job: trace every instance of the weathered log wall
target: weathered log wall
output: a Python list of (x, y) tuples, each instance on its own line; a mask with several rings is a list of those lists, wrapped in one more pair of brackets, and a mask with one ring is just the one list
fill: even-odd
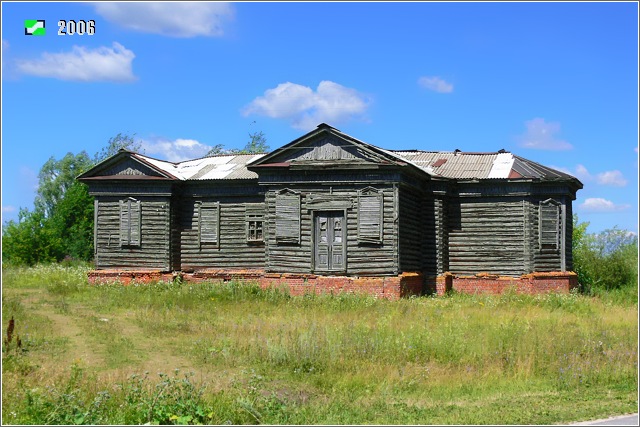
[[(266, 271), (273, 272), (310, 273), (313, 269), (313, 247), (312, 240), (314, 212), (335, 210), (344, 211), (344, 205), (341, 201), (334, 207), (311, 202), (319, 197), (329, 199), (350, 200), (349, 206), (346, 210), (346, 275), (368, 275), (372, 276), (398, 274), (397, 245), (397, 232), (394, 220), (397, 209), (394, 187), (388, 184), (374, 184), (370, 185), (383, 192), (383, 235), (381, 244), (373, 244), (359, 243), (357, 236), (357, 200), (358, 190), (365, 189), (368, 185), (351, 185), (347, 184), (332, 186), (317, 184), (291, 184), (271, 185), (266, 195), (266, 204), (268, 223), (266, 230), (268, 240), (266, 250)], [(272, 237), (275, 235), (276, 193), (287, 188), (299, 193), (301, 205), (300, 244), (279, 243)]]
[(496, 273), (513, 276), (525, 274), (525, 251), (527, 250), (525, 242), (525, 218), (528, 207), (528, 203), (523, 198), (499, 197), (488, 197), (478, 198), (474, 197), (451, 200), (448, 207), (449, 241), (449, 270), (456, 274), (474, 274), (480, 272)]
[(438, 265), (436, 220), (437, 212), (436, 199), (413, 186), (403, 185), (399, 189), (399, 214), (398, 225), (399, 229), (400, 269), (404, 272), (423, 272), (428, 276), (436, 276)]
[[(180, 231), (180, 253), (181, 267), (183, 271), (191, 271), (203, 269), (257, 269), (264, 268), (265, 256), (264, 242), (248, 242), (247, 237), (247, 225), (246, 210), (248, 204), (252, 206), (257, 203), (264, 203), (264, 199), (260, 196), (247, 196), (243, 195), (233, 196), (219, 196), (201, 196), (183, 197), (179, 209), (179, 215), (180, 221), (177, 226)], [(208, 203), (219, 202), (219, 243), (199, 242), (199, 230), (198, 226), (199, 214), (198, 204), (203, 202)]]
[(96, 253), (95, 262), (97, 268), (120, 268), (126, 270), (142, 268), (154, 268), (164, 270), (170, 270), (170, 198), (161, 196), (139, 196), (141, 211), (141, 240), (139, 246), (120, 246), (120, 201), (127, 197), (109, 196), (98, 196), (96, 219)]

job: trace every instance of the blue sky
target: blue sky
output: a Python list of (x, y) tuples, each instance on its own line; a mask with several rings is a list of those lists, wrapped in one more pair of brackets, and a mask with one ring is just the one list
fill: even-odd
[[(363, 141), (390, 149), (496, 151), (503, 148), (523, 157), (569, 172), (585, 183), (573, 206), (581, 221), (590, 221), (589, 231), (598, 232), (615, 226), (638, 233), (638, 6), (635, 2), (569, 3), (154, 3), (22, 3), (2, 2), (2, 221), (16, 219), (19, 207), (32, 208), (39, 169), (49, 159), (84, 150), (93, 156), (117, 133), (135, 134), (149, 156), (175, 161), (202, 156), (214, 144), (240, 148), (249, 140), (248, 133), (262, 130), (273, 150), (325, 122)], [(95, 35), (58, 35), (58, 20), (95, 20)], [(24, 19), (45, 19), (46, 36), (24, 36)]]

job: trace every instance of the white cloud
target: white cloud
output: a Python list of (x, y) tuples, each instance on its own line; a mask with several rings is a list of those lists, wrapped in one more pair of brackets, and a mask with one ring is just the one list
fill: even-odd
[(41, 77), (48, 77), (63, 80), (88, 82), (95, 81), (127, 82), (135, 80), (132, 69), (132, 62), (135, 57), (134, 53), (115, 41), (112, 48), (102, 46), (95, 49), (89, 49), (83, 46), (73, 46), (71, 52), (65, 53), (43, 53), (40, 59), (34, 60), (22, 60), (17, 63), (18, 70), (25, 74)]
[(171, 141), (163, 139), (157, 139), (152, 141), (146, 140), (140, 141), (145, 154), (154, 157), (172, 162), (179, 162), (205, 156), (213, 147), (207, 145), (191, 139), (178, 139)]
[(5, 205), (7, 206), (2, 206), (2, 212), (5, 213), (12, 213), (17, 211), (16, 207), (9, 205)]
[(275, 118), (288, 120), (294, 128), (308, 131), (324, 121), (329, 124), (362, 118), (370, 103), (366, 97), (355, 90), (330, 81), (321, 81), (315, 92), (309, 87), (289, 82), (283, 83), (272, 89), (265, 90), (264, 96), (256, 97), (252, 102), (242, 109), (242, 114), (246, 116), (254, 114)]
[(568, 150), (573, 148), (571, 144), (561, 139), (556, 138), (555, 134), (560, 131), (560, 124), (556, 122), (551, 122), (547, 123), (543, 118), (535, 118), (525, 122), (526, 132), (518, 138), (520, 141), (520, 145), (526, 148), (549, 150)]
[(229, 3), (215, 2), (101, 2), (94, 3), (95, 11), (109, 21), (129, 29), (142, 32), (158, 34), (173, 37), (223, 36), (223, 25), (226, 20), (233, 18), (234, 13), (233, 8)]
[(589, 181), (592, 179), (592, 175), (590, 174), (585, 166), (579, 163), (576, 167), (575, 172), (575, 176), (579, 179), (585, 181)]
[(598, 184), (605, 185), (609, 185), (622, 187), (627, 184), (627, 180), (623, 176), (621, 172), (617, 170), (613, 170), (597, 174), (596, 179)]
[(426, 89), (440, 93), (449, 93), (453, 92), (453, 84), (449, 83), (442, 79), (438, 77), (434, 76), (433, 77), (423, 76), (418, 79), (418, 84), (422, 87)]
[(588, 212), (613, 212), (628, 209), (631, 205), (625, 204), (617, 205), (610, 201), (602, 198), (587, 198), (580, 206), (581, 209)]
[(607, 171), (598, 174), (594, 177), (583, 164), (578, 164), (573, 172), (567, 168), (551, 166), (553, 168), (571, 175), (577, 178), (583, 182), (590, 182), (595, 180), (597, 184), (623, 187), (627, 184), (627, 180), (623, 176), (621, 172), (617, 170)]

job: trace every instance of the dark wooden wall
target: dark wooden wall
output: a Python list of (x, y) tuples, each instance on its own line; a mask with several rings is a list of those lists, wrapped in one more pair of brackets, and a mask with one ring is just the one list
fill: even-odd
[(120, 247), (120, 201), (128, 196), (98, 196), (97, 210), (96, 255), (96, 268), (103, 269), (119, 268), (124, 270), (139, 269), (151, 269), (170, 270), (170, 217), (171, 203), (169, 197), (161, 196), (136, 196), (135, 198), (141, 201), (141, 241), (139, 247)]
[[(567, 202), (566, 197), (559, 195), (540, 196), (532, 197), (530, 206), (531, 228), (530, 226), (532, 236), (531, 240), (532, 252), (532, 271), (545, 272), (562, 270), (562, 256), (567, 256), (571, 257), (572, 228), (571, 201)], [(539, 238), (540, 225), (539, 210), (539, 203), (550, 198), (560, 203), (563, 209), (562, 226), (561, 233), (564, 234), (564, 248), (561, 246), (556, 249), (549, 249), (541, 248)], [(565, 259), (566, 270), (572, 269), (572, 262)]]
[(524, 239), (526, 232), (525, 220), (528, 204), (523, 198), (511, 197), (471, 197), (451, 200), (448, 208), (449, 240), (449, 268), (452, 273), (467, 275), (484, 272), (515, 276), (525, 274), (525, 253), (528, 249)]
[[(195, 183), (184, 187), (180, 201), (177, 227), (180, 237), (180, 252), (181, 270), (186, 271), (191, 271), (203, 269), (263, 269), (265, 264), (265, 244), (257, 242), (247, 242), (246, 204), (264, 203), (264, 194), (254, 179), (243, 183), (228, 183), (221, 181)], [(198, 206), (200, 202), (210, 203), (219, 202), (219, 244), (199, 243), (198, 232)]]
[[(366, 185), (340, 184), (342, 185), (300, 184), (291, 183), (286, 185), (271, 185), (266, 195), (266, 206), (268, 219), (266, 256), (267, 260), (266, 270), (273, 272), (283, 272), (308, 273), (312, 271), (312, 262), (313, 250), (312, 246), (313, 216), (314, 209), (310, 201), (319, 196), (333, 196), (337, 199), (351, 199), (351, 207), (347, 209), (346, 224), (346, 275), (392, 275), (398, 273), (398, 246), (396, 224), (394, 220), (397, 209), (394, 187), (389, 184), (371, 184), (371, 186), (383, 192), (383, 235), (382, 244), (360, 244), (357, 239), (357, 191), (370, 186)], [(276, 192), (287, 188), (301, 194), (300, 244), (276, 243), (275, 238)], [(333, 210), (320, 208), (316, 205), (315, 210)]]
[(398, 225), (399, 229), (400, 267), (401, 272), (422, 272), (429, 276), (435, 276), (438, 272), (437, 234), (436, 216), (438, 215), (436, 199), (422, 190), (409, 185), (401, 185), (399, 189), (399, 214)]

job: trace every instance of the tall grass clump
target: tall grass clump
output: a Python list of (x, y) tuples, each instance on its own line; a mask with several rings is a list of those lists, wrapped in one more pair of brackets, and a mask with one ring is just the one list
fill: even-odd
[(88, 286), (87, 274), (90, 269), (90, 265), (85, 263), (72, 266), (66, 266), (62, 264), (42, 264), (31, 267), (7, 267), (3, 266), (2, 273), (3, 284), (9, 287), (19, 289), (34, 289), (45, 288), (51, 293), (57, 295), (69, 295), (78, 292)]

